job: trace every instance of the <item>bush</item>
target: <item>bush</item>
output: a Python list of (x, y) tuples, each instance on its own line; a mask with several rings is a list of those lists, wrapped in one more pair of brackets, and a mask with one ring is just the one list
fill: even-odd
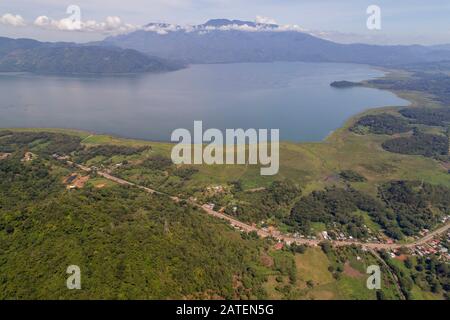
[(339, 173), (340, 177), (345, 180), (351, 182), (364, 182), (368, 180), (363, 176), (356, 172), (352, 170), (344, 170)]

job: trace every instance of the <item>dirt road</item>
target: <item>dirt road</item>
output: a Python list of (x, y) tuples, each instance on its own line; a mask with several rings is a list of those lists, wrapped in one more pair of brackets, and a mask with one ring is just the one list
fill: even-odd
[[(264, 238), (271, 237), (275, 239), (289, 244), (293, 243), (313, 246), (317, 246), (322, 240), (298, 238), (291, 237), (287, 235), (279, 234), (272, 234), (264, 230), (242, 222), (228, 215), (213, 210), (207, 205), (200, 205), (194, 202), (190, 201), (190, 203), (203, 209), (208, 215), (225, 220), (233, 226), (247, 232), (256, 232), (260, 237)], [(331, 243), (335, 246), (340, 246), (357, 245), (372, 250), (381, 250), (379, 249), (391, 250), (398, 249), (402, 247), (413, 248), (417, 246), (425, 244), (430, 241), (436, 236), (446, 232), (450, 227), (450, 222), (447, 222), (445, 225), (433, 231), (422, 238), (407, 244), (398, 244), (376, 243), (357, 241), (343, 241), (331, 240)], [(170, 195), (153, 189), (142, 186), (136, 184), (114, 176), (108, 173), (97, 170), (97, 174), (109, 180), (121, 185), (134, 186), (150, 194), (156, 194), (168, 196), (174, 201), (178, 202), (182, 199)], [(91, 172), (92, 170), (85, 166), (74, 163), (70, 161), (66, 161), (66, 163), (87, 172)]]

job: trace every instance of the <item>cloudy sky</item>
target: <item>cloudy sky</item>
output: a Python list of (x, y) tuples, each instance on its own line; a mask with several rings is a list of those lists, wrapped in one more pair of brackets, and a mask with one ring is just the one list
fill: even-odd
[[(286, 0), (103, 0), (18, 0), (10, 1), (0, 0), (0, 36), (15, 37), (25, 37), (51, 41), (77, 41), (81, 42), (102, 39), (107, 35), (132, 31), (150, 22), (166, 22), (184, 25), (200, 24), (211, 18), (228, 18), (254, 21), (257, 16), (264, 17), (281, 25), (297, 25), (310, 32), (339, 42), (361, 42), (387, 44), (409, 44), (413, 43), (428, 44), (450, 43), (450, 1), (444, 0)], [(381, 30), (368, 30), (366, 23), (368, 16), (366, 12), (369, 5), (378, 5), (381, 9)], [(65, 12), (70, 5), (77, 5), (81, 10), (81, 29), (74, 30), (66, 23), (69, 15)]]

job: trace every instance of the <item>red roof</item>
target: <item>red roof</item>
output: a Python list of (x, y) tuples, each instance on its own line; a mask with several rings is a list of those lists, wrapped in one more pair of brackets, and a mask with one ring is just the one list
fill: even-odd
[(283, 249), (284, 245), (284, 243), (282, 242), (277, 243), (274, 247), (274, 249), (279, 250)]

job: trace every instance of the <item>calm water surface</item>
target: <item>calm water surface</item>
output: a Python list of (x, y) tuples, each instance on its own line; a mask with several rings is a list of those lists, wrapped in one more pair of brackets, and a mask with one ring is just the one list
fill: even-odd
[(202, 120), (205, 128), (269, 128), (280, 129), (281, 139), (295, 141), (319, 141), (341, 125), (351, 116), (361, 111), (372, 107), (393, 105), (407, 105), (407, 102), (386, 91), (364, 88), (336, 89), (329, 86), (332, 81), (339, 80), (358, 81), (383, 76), (381, 72), (364, 65), (316, 63), (258, 63), (215, 65), (195, 65), (183, 70), (170, 73), (112, 77), (84, 77), (80, 78), (23, 74), (0, 74), (0, 127), (52, 127), (80, 129), (132, 138), (169, 141), (172, 130), (179, 128), (193, 129), (193, 120)]

